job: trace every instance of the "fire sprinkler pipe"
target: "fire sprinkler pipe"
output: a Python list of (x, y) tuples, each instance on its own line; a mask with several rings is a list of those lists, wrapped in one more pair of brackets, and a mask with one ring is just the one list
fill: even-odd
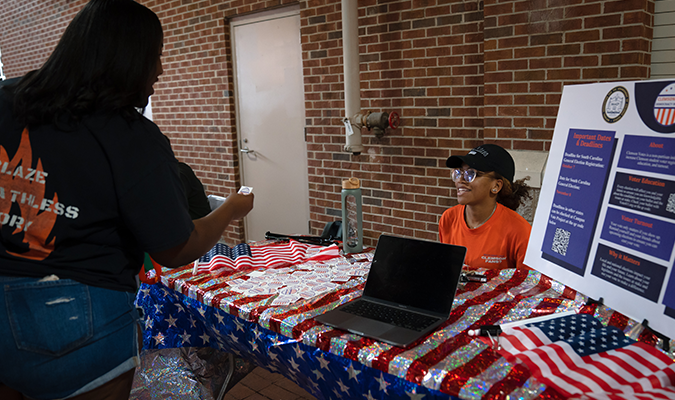
[(357, 155), (364, 151), (361, 138), (361, 126), (353, 117), (359, 113), (361, 109), (360, 88), (359, 50), (358, 27), (358, 0), (342, 0), (341, 3), (342, 24), (344, 85), (345, 89), (345, 117), (344, 122), (346, 130), (346, 140), (345, 151), (351, 152)]

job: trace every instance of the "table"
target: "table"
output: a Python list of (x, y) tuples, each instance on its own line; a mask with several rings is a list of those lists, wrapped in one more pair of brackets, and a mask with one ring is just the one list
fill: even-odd
[[(603, 325), (614, 326), (644, 342), (655, 344), (657, 338), (638, 323), (598, 303), (589, 302), (586, 296), (535, 271), (517, 270), (485, 271), (488, 281), (484, 283), (470, 282), (459, 286), (450, 318), (432, 334), (404, 349), (325, 326), (315, 321), (313, 317), (361, 295), (365, 277), (358, 272), (370, 262), (367, 254), (355, 258), (342, 256), (328, 260), (304, 262), (267, 269), (226, 270), (216, 276), (206, 273), (194, 274), (192, 266), (171, 270), (163, 269), (160, 283), (153, 285), (143, 285), (136, 301), (146, 311), (144, 349), (208, 346), (241, 355), (272, 371), (281, 373), (320, 399), (358, 398), (449, 399), (499, 398), (509, 395), (525, 399), (562, 398), (555, 390), (541, 383), (521, 364), (513, 364), (504, 359), (489, 342), (469, 336), (466, 332), (481, 325), (497, 324), (572, 310), (594, 315)], [(280, 276), (303, 272), (307, 280), (318, 275), (335, 276), (352, 266), (354, 275), (305, 298), (286, 304), (287, 300), (279, 302), (279, 290), (258, 294), (242, 291), (237, 284), (245, 280), (280, 281)]]

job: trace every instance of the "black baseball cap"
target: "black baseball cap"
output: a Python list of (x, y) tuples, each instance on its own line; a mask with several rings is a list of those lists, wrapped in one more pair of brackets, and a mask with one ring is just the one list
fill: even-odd
[(461, 168), (463, 163), (476, 170), (483, 172), (489, 172), (494, 171), (511, 182), (513, 182), (515, 171), (515, 164), (513, 159), (509, 153), (502, 147), (494, 144), (484, 144), (473, 149), (463, 156), (451, 156), (445, 161), (448, 168)]

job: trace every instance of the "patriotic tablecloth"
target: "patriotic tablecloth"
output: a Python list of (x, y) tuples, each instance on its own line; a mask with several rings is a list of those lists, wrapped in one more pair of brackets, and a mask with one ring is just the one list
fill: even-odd
[[(318, 249), (304, 245), (302, 261), (268, 261), (271, 267), (239, 266), (230, 261), (237, 257), (230, 254), (227, 267), (219, 263), (216, 250), (198, 266), (188, 266), (173, 270), (163, 269), (160, 283), (153, 285), (143, 285), (136, 301), (146, 311), (144, 349), (208, 346), (241, 355), (272, 371), (283, 374), (320, 399), (368, 398), (439, 399), (457, 398), (470, 399), (518, 398), (523, 399), (561, 399), (571, 397), (549, 375), (567, 373), (552, 364), (542, 366), (554, 370), (543, 373), (529, 363), (526, 356), (517, 353), (506, 335), (498, 343), (470, 336), (468, 332), (483, 325), (498, 324), (573, 310), (593, 317), (603, 327), (614, 327), (659, 354), (661, 364), (658, 370), (646, 371), (643, 379), (671, 390), (675, 380), (671, 354), (655, 348), (658, 338), (637, 322), (596, 303), (589, 303), (585, 296), (535, 271), (519, 270), (484, 271), (488, 278), (488, 283), (470, 282), (459, 286), (450, 318), (432, 334), (406, 348), (401, 348), (327, 327), (315, 321), (313, 317), (361, 295), (372, 256), (371, 252), (343, 257), (332, 254), (316, 256)], [(284, 248), (290, 244), (262, 243), (252, 247), (253, 253)], [(595, 398), (643, 398), (606, 394)], [(668, 392), (645, 398), (672, 398)]]

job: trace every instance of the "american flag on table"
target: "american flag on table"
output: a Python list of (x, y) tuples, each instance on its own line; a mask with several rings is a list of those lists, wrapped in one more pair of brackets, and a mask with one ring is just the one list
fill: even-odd
[(244, 243), (235, 246), (231, 248), (225, 244), (219, 243), (206, 254), (194, 263), (193, 273), (204, 272), (217, 273), (224, 270), (238, 270), (252, 268), (270, 268), (286, 264), (294, 264), (310, 260), (319, 261), (336, 257), (340, 255), (338, 245), (322, 246), (303, 243), (291, 239), (287, 242), (278, 242), (256, 246), (250, 246)]
[(500, 338), (501, 354), (510, 361), (522, 361), (539, 381), (554, 388), (566, 398), (593, 399), (675, 399), (675, 363), (667, 356), (654, 347), (628, 338), (620, 329), (612, 326), (605, 327), (590, 314), (578, 314), (511, 328), (505, 328)]

